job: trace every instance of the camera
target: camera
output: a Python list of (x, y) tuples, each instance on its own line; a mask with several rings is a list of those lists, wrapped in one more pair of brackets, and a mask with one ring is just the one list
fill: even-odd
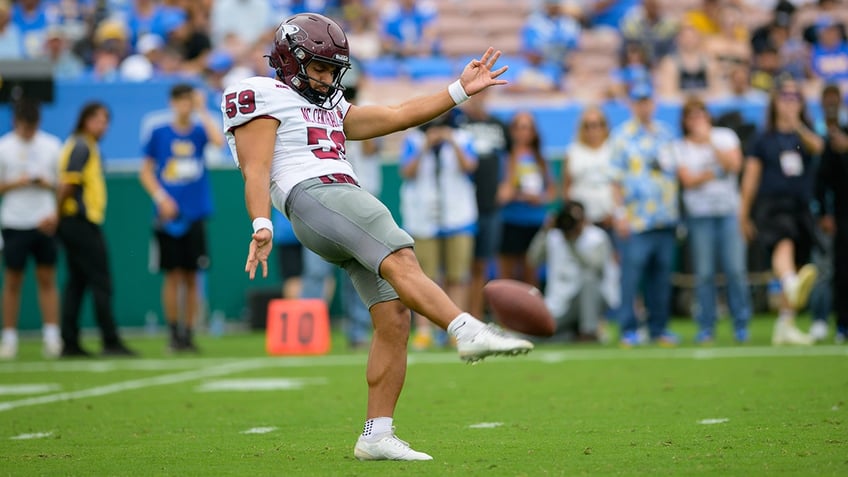
[(562, 206), (555, 219), (555, 226), (565, 234), (568, 235), (575, 231), (579, 231), (579, 227), (584, 221), (584, 206), (579, 201), (567, 201)]

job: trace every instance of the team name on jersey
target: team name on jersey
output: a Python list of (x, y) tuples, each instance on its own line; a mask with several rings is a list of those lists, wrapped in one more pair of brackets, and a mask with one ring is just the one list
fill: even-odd
[(343, 128), (341, 112), (336, 110), (330, 111), (318, 108), (301, 107), (300, 108), (304, 121), (321, 124), (335, 128)]

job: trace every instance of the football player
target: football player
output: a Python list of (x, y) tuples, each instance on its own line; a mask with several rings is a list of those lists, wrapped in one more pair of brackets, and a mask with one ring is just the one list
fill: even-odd
[(273, 227), (269, 219), (271, 203), (288, 217), (299, 240), (308, 248), (347, 271), (371, 314), (374, 331), (367, 367), (368, 396), (366, 424), (353, 452), (359, 460), (429, 460), (433, 457), (415, 450), (394, 435), (392, 417), (406, 376), (406, 355), (410, 324), (410, 309), (422, 314), (456, 338), (460, 359), (472, 363), (490, 355), (515, 355), (529, 352), (534, 346), (528, 341), (509, 336), (494, 325), (486, 325), (463, 311), (421, 270), (413, 250), (413, 239), (395, 223), (388, 209), (371, 194), (359, 187), (355, 172), (346, 158), (345, 140), (365, 140), (426, 123), (489, 86), (507, 83), (497, 78), (508, 68), (492, 69), (501, 54), (490, 47), (481, 58), (469, 61), (458, 79), (445, 90), (392, 106), (352, 105), (344, 99), (341, 80), (349, 66), (349, 46), (344, 31), (331, 19), (307, 12), (287, 18), (278, 29), (268, 59), (276, 77), (253, 77), (230, 86), (224, 93), (221, 106), (228, 143), (244, 177), (246, 207), (254, 226), (245, 269), (251, 280), (260, 266), (263, 277), (267, 275), (267, 260), (272, 247)]

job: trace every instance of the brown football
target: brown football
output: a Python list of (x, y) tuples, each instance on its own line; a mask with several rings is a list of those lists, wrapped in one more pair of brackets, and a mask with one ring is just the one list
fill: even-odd
[(541, 292), (536, 287), (520, 281), (509, 279), (496, 279), (490, 281), (485, 285), (483, 290), (486, 301), (497, 323), (505, 328), (524, 334), (541, 337), (550, 337), (555, 333), (556, 329), (555, 321), (546, 306)]

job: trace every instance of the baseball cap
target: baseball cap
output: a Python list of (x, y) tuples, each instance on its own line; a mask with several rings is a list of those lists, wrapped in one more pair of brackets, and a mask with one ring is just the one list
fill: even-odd
[(650, 98), (653, 94), (653, 88), (651, 84), (647, 82), (640, 82), (635, 84), (630, 88), (629, 95), (632, 100), (639, 100), (646, 99)]
[(815, 27), (817, 31), (821, 31), (828, 28), (838, 26), (838, 24), (834, 18), (830, 15), (825, 14), (818, 17), (815, 22)]
[(98, 26), (95, 32), (95, 43), (102, 43), (109, 40), (125, 41), (127, 38), (127, 31), (121, 22), (113, 20), (105, 20)]

